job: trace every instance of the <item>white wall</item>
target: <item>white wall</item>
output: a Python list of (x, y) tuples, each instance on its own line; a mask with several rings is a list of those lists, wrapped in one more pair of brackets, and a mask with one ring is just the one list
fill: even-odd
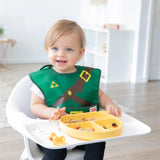
[[(145, 66), (138, 66), (138, 57), (139, 59), (143, 58), (143, 54), (142, 56), (138, 55), (141, 48), (139, 48), (139, 41), (141, 14), (141, 6), (142, 1), (146, 0), (107, 0), (106, 4), (104, 5), (100, 4), (96, 5), (90, 3), (90, 0), (83, 0), (83, 5), (82, 3), (80, 7), (86, 9), (82, 11), (82, 9), (81, 10), (81, 23), (86, 23), (89, 25), (98, 25), (102, 27), (105, 23), (118, 24), (120, 25), (120, 29), (132, 30), (134, 32), (133, 49), (133, 53), (128, 53), (132, 55), (131, 59), (131, 68), (130, 72), (131, 74), (130, 78), (132, 82), (136, 82), (137, 80), (137, 74), (141, 74), (141, 72), (137, 73), (137, 71), (143, 67)], [(143, 37), (144, 39), (144, 36), (146, 32), (144, 32)], [(139, 80), (142, 77), (138, 77)], [(137, 66), (139, 67), (138, 69)]]
[(62, 0), (24, 0), (0, 0), (0, 25), (2, 24), (5, 29), (5, 36), (17, 40), (15, 47), (9, 47), (7, 54), (8, 59), (9, 63), (24, 63), (37, 62), (35, 63), (42, 62), (47, 62), (47, 58), (46, 53), (44, 49), (44, 42), (45, 36), (48, 30), (53, 24), (56, 20), (64, 18), (79, 21), (80, 13), (79, 1), (71, 0), (66, 0), (68, 1)]
[(150, 64), (149, 79), (152, 80), (160, 80), (160, 1), (158, 0), (154, 0), (154, 7), (153, 16), (154, 14), (153, 18), (152, 29), (151, 46), (151, 53)]
[(43, 1), (33, 0), (35, 1), (27, 0), (0, 0), (0, 22), (5, 28), (5, 34), (7, 37), (15, 39), (17, 42), (16, 46), (8, 49), (8, 59), (10, 63), (47, 62), (46, 52), (45, 51), (43, 45), (46, 33), (53, 23), (58, 19), (66, 18), (74, 20), (82, 24), (97, 25), (97, 24), (103, 26), (104, 23), (115, 23), (119, 24), (121, 29), (126, 29), (134, 31), (134, 47), (132, 55), (132, 59), (131, 82), (142, 82), (147, 81), (147, 66), (149, 56), (146, 56), (147, 50), (146, 50), (148, 37), (146, 36), (149, 29), (148, 23), (149, 17), (148, 10), (150, 9), (149, 5), (153, 0), (107, 0), (105, 5), (99, 4), (100, 5), (91, 4), (91, 0), (79, 0), (81, 1), (70, 0), (64, 1), (66, 0), (49, 0)]
[(96, 4), (91, 4), (91, 0), (81, 0), (81, 15), (80, 13), (81, 19), (81, 23), (83, 23), (91, 25), (102, 25), (106, 23), (115, 23), (120, 25), (120, 28), (124, 29), (129, 29), (136, 30), (138, 26), (139, 22), (139, 17), (141, 0), (107, 0), (106, 3), (107, 4), (102, 4), (94, 5)]

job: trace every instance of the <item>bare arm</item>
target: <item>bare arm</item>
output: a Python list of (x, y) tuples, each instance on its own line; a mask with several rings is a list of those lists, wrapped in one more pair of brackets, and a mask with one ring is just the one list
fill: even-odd
[(47, 107), (45, 104), (45, 100), (41, 98), (33, 93), (32, 92), (31, 105), (31, 110), (34, 115), (39, 118), (44, 119), (55, 120), (59, 118), (60, 117), (65, 114), (65, 108), (59, 109), (51, 107)]
[(116, 116), (121, 116), (121, 111), (119, 107), (111, 100), (109, 96), (104, 93), (100, 88), (99, 91), (99, 98), (100, 106), (104, 108), (106, 109), (104, 110), (106, 110), (111, 114), (115, 115)]

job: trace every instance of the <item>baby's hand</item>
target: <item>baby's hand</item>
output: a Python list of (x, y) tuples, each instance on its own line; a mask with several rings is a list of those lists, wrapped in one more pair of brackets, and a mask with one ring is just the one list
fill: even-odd
[(49, 120), (50, 121), (59, 119), (59, 118), (67, 113), (65, 113), (66, 107), (61, 108), (61, 110), (58, 106), (57, 109), (53, 111), (52, 112), (50, 117)]
[(108, 112), (108, 113), (118, 117), (121, 116), (121, 109), (117, 106), (114, 104), (112, 104), (105, 107), (105, 111), (106, 109)]

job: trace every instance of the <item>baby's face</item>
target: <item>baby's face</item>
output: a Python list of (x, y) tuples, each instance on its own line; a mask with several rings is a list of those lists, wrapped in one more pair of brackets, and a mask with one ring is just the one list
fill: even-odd
[(47, 49), (48, 57), (48, 58), (50, 62), (54, 67), (53, 67), (57, 72), (62, 73), (71, 73), (76, 71), (75, 64), (76, 64), (78, 60), (80, 60), (85, 50), (84, 48), (81, 48), (79, 40), (79, 35), (78, 37), (77, 33), (73, 32), (74, 33), (67, 34), (62, 36), (56, 41), (52, 47)]

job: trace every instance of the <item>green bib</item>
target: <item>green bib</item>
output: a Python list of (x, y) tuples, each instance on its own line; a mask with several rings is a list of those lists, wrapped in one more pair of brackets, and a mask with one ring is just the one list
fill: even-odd
[(86, 112), (99, 110), (99, 83), (101, 71), (100, 70), (82, 66), (75, 66), (77, 69), (77, 71), (73, 73), (69, 73), (65, 74), (61, 73), (57, 73), (52, 67), (52, 65), (48, 65), (43, 67), (38, 71), (29, 74), (29, 75), (31, 79), (39, 88), (43, 93), (45, 98), (45, 102), (48, 107), (53, 107), (57, 108), (59, 106), (60, 108), (65, 107), (66, 107), (66, 112), (69, 113)]

